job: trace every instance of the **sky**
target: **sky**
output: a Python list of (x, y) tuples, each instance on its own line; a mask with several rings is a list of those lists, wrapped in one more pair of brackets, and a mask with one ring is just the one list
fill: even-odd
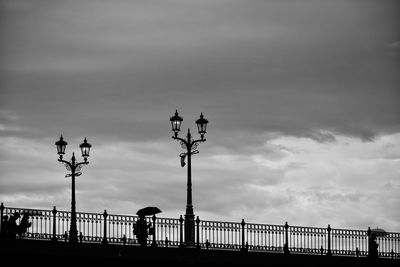
[(396, 0), (148, 0), (0, 0), (0, 200), (6, 207), (71, 210), (71, 182), (63, 165), (58, 162), (55, 144), (61, 134), (68, 143), (65, 159), (70, 159), (73, 151), (80, 160), (79, 145), (86, 136), (92, 147), (89, 163), (76, 180), (77, 211), (132, 215), (143, 206), (157, 206), (163, 211), (160, 216), (176, 219), (186, 211), (186, 167), (181, 168), (179, 154), (185, 151), (174, 139), (169, 119), (177, 109), (183, 120), (181, 137), (189, 130), (198, 138), (195, 121), (202, 111), (209, 124), (205, 142), (198, 145), (199, 154), (192, 156), (193, 202), (195, 215), (204, 220), (281, 224), (339, 228), (363, 230), (378, 227), (393, 232), (400, 231), (400, 48), (400, 2)]

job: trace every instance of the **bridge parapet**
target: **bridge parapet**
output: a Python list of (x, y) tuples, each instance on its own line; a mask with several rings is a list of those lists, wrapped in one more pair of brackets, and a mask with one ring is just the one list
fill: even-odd
[[(201, 220), (197, 218), (196, 223), (196, 247), (202, 249), (235, 250), (261, 252), (271, 252), (291, 254), (341, 255), (357, 257), (365, 257), (371, 255), (370, 246), (371, 238), (368, 230), (337, 229), (329, 227), (325, 228), (297, 226), (293, 226), (286, 224), (278, 225), (247, 223), (243, 220), (239, 222), (230, 222)], [(133, 231), (133, 227), (138, 219), (137, 215), (125, 215), (109, 214), (105, 211), (104, 213), (98, 213), (76, 212), (79, 242), (86, 243), (120, 244), (130, 246), (139, 245)], [(71, 216), (70, 211), (58, 211), (55, 206), (52, 210), (33, 209), (6, 207), (1, 203), (1, 237), (5, 238), (5, 222), (3, 218), (8, 217), (16, 212), (20, 214), (29, 213), (31, 225), (26, 232), (16, 238), (27, 239), (47, 240), (55, 242), (68, 242), (68, 233)], [(148, 241), (148, 245), (164, 247), (180, 247), (184, 246), (183, 242), (184, 230), (182, 218), (154, 218), (146, 217), (147, 223), (152, 223), (152, 232), (154, 233)], [(378, 245), (378, 257), (400, 259), (400, 233), (387, 232), (375, 238)]]

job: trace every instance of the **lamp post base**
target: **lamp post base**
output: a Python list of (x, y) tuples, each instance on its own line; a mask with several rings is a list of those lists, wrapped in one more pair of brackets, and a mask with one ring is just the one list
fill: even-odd
[(70, 230), (69, 241), (71, 243), (78, 243), (78, 238), (77, 231)]
[(193, 214), (186, 214), (185, 217), (185, 226), (184, 224), (185, 230), (185, 243), (184, 241), (185, 246), (195, 246), (195, 221), (194, 219), (195, 215)]

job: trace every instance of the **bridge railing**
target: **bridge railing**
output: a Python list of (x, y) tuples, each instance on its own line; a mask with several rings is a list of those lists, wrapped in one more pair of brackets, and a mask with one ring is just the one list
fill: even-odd
[[(250, 251), (259, 251), (285, 253), (300, 253), (326, 255), (345, 255), (357, 257), (367, 256), (370, 252), (369, 243), (370, 236), (367, 230), (334, 229), (329, 226), (325, 228), (290, 226), (286, 223), (282, 225), (276, 225), (247, 223), (243, 220), (239, 222), (229, 222), (200, 220), (198, 216), (195, 222), (195, 245), (199, 248)], [(94, 243), (105, 243), (129, 245), (138, 245), (137, 239), (133, 232), (138, 216), (134, 215), (123, 215), (109, 214), (105, 211), (101, 213), (76, 212), (79, 242)], [(1, 237), (5, 238), (6, 223), (2, 218), (9, 217), (17, 212), (22, 216), (17, 220), (18, 225), (24, 213), (30, 214), (29, 220), (31, 224), (26, 233), (16, 238), (48, 240), (63, 242), (67, 242), (71, 218), (71, 211), (58, 211), (55, 206), (52, 210), (30, 209), (6, 207), (1, 202)], [(154, 234), (148, 239), (148, 245), (177, 247), (186, 245), (183, 240), (184, 234), (184, 218), (159, 218), (153, 217), (146, 217), (147, 223), (151, 223)], [(400, 258), (400, 233), (387, 232), (377, 236), (378, 250), (379, 257), (394, 258)]]

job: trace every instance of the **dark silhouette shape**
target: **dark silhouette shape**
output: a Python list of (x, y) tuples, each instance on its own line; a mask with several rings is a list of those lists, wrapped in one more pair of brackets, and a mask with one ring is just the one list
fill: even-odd
[(28, 228), (31, 227), (32, 223), (30, 222), (29, 221), (29, 217), (30, 217), (28, 213), (24, 213), (24, 214), (22, 218), (20, 223), (17, 228), (17, 232), (20, 237), (24, 235), (27, 231)]
[(187, 134), (185, 138), (178, 137), (183, 119), (176, 110), (175, 115), (170, 118), (173, 134), (172, 138), (180, 143), (183, 149), (186, 149), (186, 152), (180, 154), (181, 163), (181, 167), (186, 166), (185, 159), (187, 156), (187, 196), (185, 217), (184, 221), (185, 225), (185, 229), (184, 233), (185, 237), (185, 244), (190, 245), (194, 245), (195, 241), (195, 217), (193, 208), (192, 197), (192, 189), (191, 166), (191, 156), (200, 153), (197, 149), (199, 144), (206, 141), (205, 137), (208, 121), (209, 120), (205, 119), (202, 112), (199, 119), (195, 121), (197, 125), (198, 129), (198, 133), (200, 134), (200, 139), (194, 140), (189, 128)]
[(284, 243), (283, 250), (285, 254), (290, 254), (290, 251), (287, 242), (285, 245)]
[(208, 239), (206, 241), (206, 248), (208, 251), (210, 247), (210, 243)]
[(377, 241), (378, 236), (379, 237), (383, 237), (387, 236), (387, 232), (383, 229), (379, 228), (372, 229), (368, 228), (368, 232), (367, 233), (369, 236), (369, 254), (368, 256), (372, 259), (377, 259), (379, 258), (379, 254), (378, 249), (379, 245)]
[(372, 259), (377, 259), (379, 257), (378, 252), (378, 246), (379, 246), (376, 240), (377, 237), (375, 233), (373, 231), (370, 235), (369, 242), (369, 252), (368, 256)]
[(16, 222), (19, 217), (20, 219), (20, 215), (18, 212), (14, 212), (14, 214), (10, 216), (10, 217), (7, 223), (7, 234), (8, 238), (13, 239), (17, 238), (16, 237), (17, 231), (17, 224)]
[(139, 216), (145, 216), (157, 214), (161, 212), (161, 210), (159, 208), (155, 207), (147, 207), (143, 208), (139, 210), (138, 210), (136, 214)]
[(6, 215), (2, 215), (4, 216), (0, 219), (2, 220), (1, 222), (0, 237), (3, 238), (7, 236), (7, 230), (8, 216)]
[(151, 224), (152, 223), (147, 224), (146, 220), (144, 215), (140, 215), (138, 221), (137, 219), (136, 225), (134, 229), (134, 233), (137, 237), (139, 245), (142, 247), (146, 247), (147, 245), (148, 232), (148, 228), (150, 228)]
[(64, 164), (68, 171), (72, 172), (68, 174), (64, 177), (71, 177), (71, 184), (72, 188), (71, 193), (71, 215), (69, 237), (69, 241), (72, 243), (78, 243), (78, 235), (76, 213), (75, 186), (75, 178), (82, 174), (81, 170), (83, 166), (89, 164), (88, 158), (91, 145), (92, 144), (88, 143), (85, 136), (84, 142), (80, 144), (81, 151), (84, 161), (80, 162), (76, 159), (73, 151), (72, 157), (70, 161), (63, 160), (63, 155), (65, 154), (65, 150), (68, 143), (64, 140), (61, 134), (60, 140), (55, 143), (59, 157), (58, 161)]
[(82, 232), (80, 232), (79, 237), (80, 242), (81, 244), (83, 240), (83, 236)]

